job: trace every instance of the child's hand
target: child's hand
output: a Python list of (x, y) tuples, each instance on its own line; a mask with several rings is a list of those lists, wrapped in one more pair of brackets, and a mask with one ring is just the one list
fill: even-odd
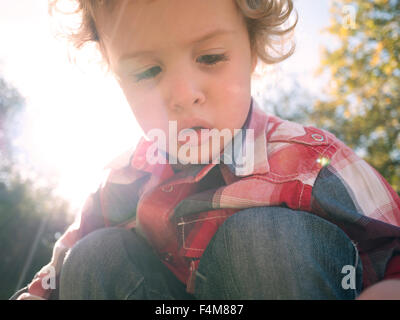
[(47, 300), (43, 298), (38, 296), (32, 295), (28, 293), (24, 293), (20, 295), (16, 300)]
[(375, 284), (363, 291), (357, 298), (357, 300), (400, 300), (400, 280), (385, 280)]

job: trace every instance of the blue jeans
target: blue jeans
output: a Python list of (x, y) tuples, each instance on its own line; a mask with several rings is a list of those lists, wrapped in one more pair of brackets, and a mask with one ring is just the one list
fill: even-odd
[[(356, 248), (344, 232), (333, 224), (312, 214), (278, 207), (263, 207), (243, 210), (228, 218), (218, 230), (207, 247), (200, 261), (195, 287), (194, 296), (185, 292), (185, 287), (160, 261), (144, 240), (133, 231), (116, 228), (106, 228), (93, 232), (81, 240), (72, 248), (63, 265), (60, 281), (60, 299), (264, 299), (354, 299), (362, 290), (362, 265)], [(345, 266), (355, 271), (353, 281), (348, 277), (349, 272), (341, 273)]]

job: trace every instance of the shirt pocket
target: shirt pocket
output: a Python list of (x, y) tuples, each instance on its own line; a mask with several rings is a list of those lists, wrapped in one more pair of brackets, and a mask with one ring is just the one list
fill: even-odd
[(333, 150), (325, 141), (321, 141), (319, 144), (314, 141), (313, 143), (307, 143), (307, 141), (300, 142), (296, 141), (285, 142), (279, 141), (273, 141), (268, 144), (268, 159), (270, 170), (264, 177), (271, 182), (278, 183), (282, 183), (297, 180), (305, 182), (316, 175), (325, 163), (329, 163)]
[(196, 214), (179, 218), (177, 223), (178, 237), (178, 242), (184, 256), (192, 258), (199, 258), (202, 254), (215, 233), (225, 220), (237, 210), (225, 209), (220, 209)]

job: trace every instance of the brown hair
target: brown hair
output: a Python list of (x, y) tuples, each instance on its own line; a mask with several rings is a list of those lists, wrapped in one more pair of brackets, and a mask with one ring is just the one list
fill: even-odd
[[(244, 16), (247, 26), (252, 50), (264, 63), (269, 64), (280, 62), (284, 60), (293, 54), (295, 47), (292, 35), (298, 20), (297, 13), (294, 22), (287, 26), (293, 10), (293, 4), (292, 0), (235, 0), (238, 7)], [(78, 27), (63, 32), (78, 50), (88, 43), (96, 43), (101, 51), (101, 43), (96, 26), (95, 11), (102, 6), (108, 6), (107, 10), (113, 11), (115, 4), (115, 0), (49, 0), (49, 12), (52, 16), (56, 12), (66, 14), (78, 15), (79, 19)], [(75, 4), (75, 8), (68, 12), (62, 10), (57, 6), (61, 1)], [(289, 43), (289, 49), (282, 48)]]

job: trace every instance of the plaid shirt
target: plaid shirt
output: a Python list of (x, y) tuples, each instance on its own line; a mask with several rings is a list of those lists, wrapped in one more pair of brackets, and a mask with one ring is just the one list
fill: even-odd
[(182, 282), (186, 283), (188, 292), (193, 292), (195, 270), (207, 245), (221, 224), (234, 213), (245, 208), (265, 206), (282, 206), (315, 214), (337, 225), (347, 234), (359, 251), (363, 266), (363, 284), (365, 288), (385, 278), (400, 277), (400, 198), (384, 179), (370, 166), (330, 133), (311, 127), (307, 127), (267, 115), (260, 110), (254, 99), (245, 128), (254, 129), (255, 164), (252, 172), (243, 172), (239, 175), (230, 164), (192, 165), (176, 173), (169, 164), (150, 164), (146, 162), (146, 151), (151, 143), (142, 139), (135, 150), (130, 150), (107, 166), (105, 178), (98, 190), (89, 196), (74, 222), (58, 240), (55, 245), (51, 262), (39, 271), (28, 287), (29, 293), (46, 298), (57, 298), (56, 290), (43, 290), (42, 280), (49, 272), (49, 267), (54, 267), (58, 276), (66, 252), (81, 238), (99, 228), (114, 226), (130, 229), (134, 228), (146, 238), (162, 261)]

